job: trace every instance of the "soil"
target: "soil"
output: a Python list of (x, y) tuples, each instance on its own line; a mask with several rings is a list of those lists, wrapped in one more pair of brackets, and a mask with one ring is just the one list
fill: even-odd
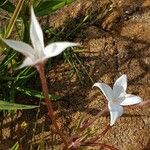
[[(48, 23), (49, 27), (53, 27), (57, 30), (63, 29), (62, 39), (78, 42), (82, 45), (79, 49), (74, 50), (76, 55), (80, 62), (77, 66), (81, 74), (75, 74), (70, 79), (69, 76), (72, 70), (72, 66), (65, 62), (54, 59), (52, 67), (47, 74), (50, 93), (62, 96), (62, 98), (58, 101), (53, 102), (54, 108), (60, 125), (67, 134), (73, 132), (74, 127), (81, 118), (93, 118), (107, 103), (106, 99), (98, 89), (92, 89), (93, 83), (100, 81), (108, 84), (112, 86), (115, 80), (122, 74), (126, 74), (128, 77), (128, 92), (139, 96), (146, 100), (150, 100), (150, 35), (150, 1), (148, 0), (94, 0), (78, 0), (54, 13), (43, 21), (43, 25)], [(1, 118), (1, 139), (0, 149), (5, 150), (10, 148), (18, 139), (18, 135), (22, 138), (23, 148), (27, 150), (32, 142), (35, 150), (44, 136), (46, 149), (53, 149), (51, 143), (55, 138), (53, 131), (49, 128), (50, 121), (47, 117), (45, 107), (42, 105), (38, 116), (36, 118), (37, 110), (32, 110), (19, 112), (14, 116), (9, 116), (6, 118)], [(108, 132), (100, 142), (105, 144), (112, 145), (120, 150), (150, 150), (150, 107), (145, 107), (145, 108), (126, 111), (124, 114)], [(109, 122), (109, 115), (105, 115), (96, 121), (93, 128), (99, 128), (100, 133)], [(75, 31), (74, 35), (67, 37), (66, 35), (74, 29), (75, 24), (88, 15), (93, 17)], [(22, 125), (22, 123), (26, 123), (25, 127), (18, 131), (18, 126)], [(35, 137), (33, 134), (35, 127), (35, 121), (37, 126), (36, 128)], [(22, 96), (18, 98), (18, 100), (22, 100)]]

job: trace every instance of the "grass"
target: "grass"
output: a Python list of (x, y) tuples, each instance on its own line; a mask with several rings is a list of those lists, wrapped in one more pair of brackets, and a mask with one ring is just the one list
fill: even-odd
[[(0, 98), (4, 100), (9, 101), (15, 102), (15, 99), (18, 92), (22, 92), (21, 93), (29, 96), (33, 96), (37, 98), (41, 98), (41, 92), (35, 89), (32, 89), (32, 87), (28, 87), (28, 82), (33, 79), (36, 80), (37, 76), (37, 75), (36, 71), (31, 68), (25, 68), (20, 70), (16, 70), (17, 66), (18, 66), (22, 63), (22, 59), (19, 58), (22, 57), (22, 56), (2, 43), (1, 49), (2, 53), (1, 55), (5, 58), (0, 62), (0, 71), (1, 69), (0, 75), (1, 85), (2, 89), (0, 89), (1, 93), (2, 93)], [(3, 1), (3, 3), (1, 3), (1, 9), (9, 14), (10, 18), (10, 19), (7, 20), (7, 24), (9, 24), (2, 28), (3, 33), (1, 33), (2, 38), (6, 38), (13, 34), (13, 39), (23, 40), (23, 41), (28, 43), (29, 41), (28, 35), (29, 31), (29, 16), (24, 17), (25, 11), (29, 10), (28, 5), (28, 3), (23, 1), (19, 3), (18, 4), (15, 10), (14, 11), (14, 6), (13, 3)], [(66, 40), (72, 39), (78, 31), (86, 25), (90, 18), (89, 16), (85, 16), (78, 21), (78, 20), (75, 21), (72, 26), (72, 27), (68, 29), (72, 31), (68, 33), (66, 29), (62, 29), (56, 30), (45, 26), (44, 33), (50, 35), (46, 42), (50, 42), (64, 40), (64, 36), (66, 37), (65, 41)], [(74, 51), (73, 49), (69, 49), (64, 52), (64, 54), (62, 58), (64, 61), (69, 63), (72, 67), (70, 71), (70, 76), (69, 74), (70, 79), (76, 73), (80, 80), (81, 78), (83, 73), (87, 73), (87, 72), (82, 63), (79, 59), (77, 55)], [(61, 0), (62, 1), (57, 1), (53, 3), (50, 3), (51, 8), (55, 8), (54, 9), (50, 9), (46, 7), (48, 2), (36, 1), (35, 8), (35, 9), (38, 13), (39, 16), (47, 15), (52, 12), (58, 9), (59, 9), (65, 5), (71, 3), (71, 1), (67, 1)], [(52, 99), (56, 100), (60, 97), (52, 94)], [(51, 62), (50, 60), (47, 64), (47, 71), (50, 66), (51, 68)], [(10, 11), (7, 11), (9, 7), (11, 8)], [(69, 22), (67, 22), (66, 26), (68, 26)], [(2, 16), (3, 19), (6, 16)], [(3, 93), (3, 91), (8, 91), (6, 92)], [(4, 94), (7, 93), (7, 95)], [(43, 12), (44, 9), (44, 14)], [(12, 13), (13, 10), (14, 12)], [(84, 35), (79, 35), (82, 36)]]
[[(1, 69), (0, 76), (1, 86), (0, 90), (2, 94), (0, 94), (0, 98), (4, 100), (9, 101), (15, 102), (15, 99), (18, 92), (22, 92), (21, 93), (29, 96), (33, 96), (37, 98), (41, 98), (41, 92), (35, 89), (29, 88), (28, 86), (28, 82), (33, 79), (36, 80), (37, 76), (37, 75), (36, 71), (31, 68), (25, 68), (20, 70), (16, 70), (17, 66), (18, 66), (22, 63), (22, 59), (19, 58), (22, 57), (22, 56), (13, 50), (9, 48), (1, 42), (1, 56), (4, 57), (0, 62), (0, 71)], [(29, 41), (29, 23), (28, 23), (30, 19), (29, 15), (24, 16), (24, 15), (28, 10), (29, 12), (29, 3), (20, 0), (15, 9), (13, 2), (12, 4), (10, 1), (2, 0), (0, 4), (0, 9), (4, 12), (6, 12), (7, 16), (4, 15), (0, 16), (3, 22), (3, 18), (10, 18), (6, 20), (6, 26), (2, 27), (1, 28), (1, 37), (6, 38), (13, 36), (13, 39), (23, 40), (23, 41), (28, 43)], [(52, 3), (48, 1), (42, 2), (44, 1), (37, 0), (39, 1), (34, 1), (34, 6), (38, 16), (44, 16), (50, 14), (50, 13), (59, 9), (66, 5), (70, 4), (73, 0), (62, 0), (56, 1)], [(60, 96), (51, 95), (54, 100), (58, 99), (59, 97)], [(55, 40), (57, 40), (56, 35), (54, 36)], [(47, 68), (51, 67), (48, 63)], [(49, 6), (47, 9), (47, 5)], [(7, 93), (7, 95), (4, 94)]]
[[(21, 96), (25, 95), (36, 98), (42, 100), (43, 96), (42, 92), (38, 90), (39, 88), (39, 82), (36, 82), (37, 87), (35, 89), (30, 83), (31, 79), (37, 81), (37, 73), (34, 69), (30, 68), (24, 68), (20, 70), (16, 70), (17, 66), (19, 66), (22, 62), (22, 56), (13, 50), (8, 47), (1, 41), (0, 49), (2, 60), (0, 60), (0, 71), (1, 69), (0, 76), (0, 99), (2, 100), (0, 104), (1, 106), (1, 111), (6, 110), (29, 109), (36, 108), (36, 106), (25, 105), (21, 104), (15, 104), (17, 96), (20, 92)], [(29, 22), (30, 18), (28, 14), (29, 10), (29, 3), (23, 0), (23, 1), (19, 0), (19, 3), (17, 3), (17, 7), (15, 8), (14, 4), (6, 0), (2, 0), (0, 3), (0, 8), (4, 13), (0, 17), (1, 21), (4, 22), (5, 26), (1, 27), (0, 37), (5, 38), (10, 38), (19, 40), (23, 40), (24, 42), (29, 43)], [(33, 2), (36, 15), (41, 17), (49, 14), (71, 3), (74, 0), (65, 0), (53, 1), (52, 3), (48, 1), (42, 1), (38, 0)], [(77, 63), (73, 56), (73, 50), (67, 50), (62, 58), (70, 64), (75, 72), (75, 73), (79, 74), (78, 72)], [(53, 38), (49, 40), (48, 38), (48, 42), (57, 41), (61, 36), (61, 32), (53, 33), (55, 32), (49, 34), (53, 34)], [(14, 144), (11, 149), (12, 150), (20, 149), (21, 145), (20, 144), (20, 140)], [(41, 140), (38, 149), (44, 149), (44, 140), (42, 135)], [(50, 94), (51, 100), (58, 100), (60, 97), (56, 95)], [(51, 63), (47, 63), (47, 72), (50, 66), (51, 68)], [(35, 122), (35, 130), (37, 125)], [(48, 33), (50, 30), (48, 27)], [(42, 132), (44, 132), (44, 126)], [(47, 30), (45, 30), (46, 35)], [(34, 135), (36, 133), (33, 133), (33, 137)], [(30, 149), (32, 149), (32, 145), (31, 147)], [(37, 117), (38, 119), (38, 112)], [(39, 103), (40, 105), (40, 100)]]

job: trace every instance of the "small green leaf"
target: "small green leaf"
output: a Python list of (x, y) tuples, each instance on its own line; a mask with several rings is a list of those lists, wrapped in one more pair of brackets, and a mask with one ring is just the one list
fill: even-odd
[(9, 102), (1, 101), (0, 99), (0, 110), (12, 110), (25, 109), (31, 109), (36, 108), (39, 106), (26, 105), (18, 104)]
[(17, 141), (12, 148), (9, 150), (18, 150), (19, 149), (19, 145)]
[(45, 1), (43, 3), (43, 1), (40, 3), (39, 4), (35, 9), (35, 12), (37, 16), (41, 16), (48, 15), (48, 14), (61, 8), (68, 4), (70, 4), (70, 3), (74, 1), (72, 0), (57, 0), (53, 1), (47, 0)]
[[(16, 87), (16, 89), (24, 94), (28, 95), (29, 96), (33, 96), (40, 99), (44, 99), (43, 93), (39, 91), (26, 88), (18, 87)], [(49, 93), (49, 98), (52, 100), (57, 100), (61, 98), (61, 96), (50, 94)]]

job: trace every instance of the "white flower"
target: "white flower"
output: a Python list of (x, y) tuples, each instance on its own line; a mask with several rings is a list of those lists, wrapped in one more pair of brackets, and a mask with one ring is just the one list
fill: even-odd
[(111, 117), (110, 124), (111, 126), (114, 125), (114, 124), (119, 117), (123, 114), (123, 107), (121, 106), (133, 105), (141, 102), (143, 100), (139, 97), (131, 94), (126, 94), (127, 84), (127, 76), (125, 75), (123, 75), (119, 78), (118, 78), (113, 86), (113, 90), (109, 85), (102, 83), (96, 83), (92, 86), (95, 86), (99, 88), (105, 96), (108, 101), (108, 106), (110, 114), (110, 119)]
[(38, 21), (37, 20), (32, 7), (31, 8), (31, 19), (30, 32), (30, 36), (33, 47), (25, 43), (20, 41), (8, 40), (4, 40), (5, 43), (12, 48), (26, 56), (25, 60), (19, 68), (21, 68), (27, 66), (32, 66), (45, 61), (47, 59), (51, 57), (57, 56), (58, 55), (64, 50), (69, 47), (75, 46), (79, 45), (77, 43), (67, 42), (55, 42), (44, 47), (44, 44), (43, 33)]

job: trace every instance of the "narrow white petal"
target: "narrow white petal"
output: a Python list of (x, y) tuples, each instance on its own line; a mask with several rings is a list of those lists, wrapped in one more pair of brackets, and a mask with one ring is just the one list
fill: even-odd
[(59, 54), (67, 48), (70, 47), (74, 46), (78, 46), (79, 44), (78, 43), (66, 42), (54, 42), (54, 43), (47, 45), (44, 50), (45, 57), (49, 58), (52, 57), (59, 55)]
[(137, 104), (143, 101), (142, 100), (140, 97), (130, 94), (126, 94), (124, 100), (121, 100), (123, 101), (119, 104), (123, 106), (124, 106)]
[(98, 87), (102, 92), (105, 96), (108, 101), (112, 101), (113, 99), (113, 92), (110, 86), (106, 84), (102, 83), (96, 83), (92, 86), (94, 87)]
[(123, 107), (114, 103), (108, 102), (108, 106), (110, 113), (110, 126), (114, 125), (114, 124), (119, 117), (123, 114)]
[(41, 56), (43, 52), (42, 51), (44, 50), (44, 46), (43, 33), (39, 23), (37, 19), (36, 18), (35, 14), (34, 13), (33, 7), (31, 7), (31, 19), (30, 32), (30, 36), (34, 49), (37, 50), (36, 54), (37, 54), (39, 58)]
[(123, 97), (125, 95), (127, 87), (127, 76), (126, 75), (122, 75), (122, 76), (118, 78), (114, 84), (113, 89), (114, 98), (117, 99), (119, 97)]
[(33, 66), (34, 64), (34, 62), (29, 58), (31, 57), (29, 57), (25, 58), (25, 60), (23, 62), (17, 69), (20, 69), (27, 66)]
[(25, 43), (20, 41), (8, 40), (4, 40), (5, 43), (10, 47), (14, 49), (19, 52), (28, 57), (31, 57), (32, 58), (34, 54), (34, 51), (31, 46)]

